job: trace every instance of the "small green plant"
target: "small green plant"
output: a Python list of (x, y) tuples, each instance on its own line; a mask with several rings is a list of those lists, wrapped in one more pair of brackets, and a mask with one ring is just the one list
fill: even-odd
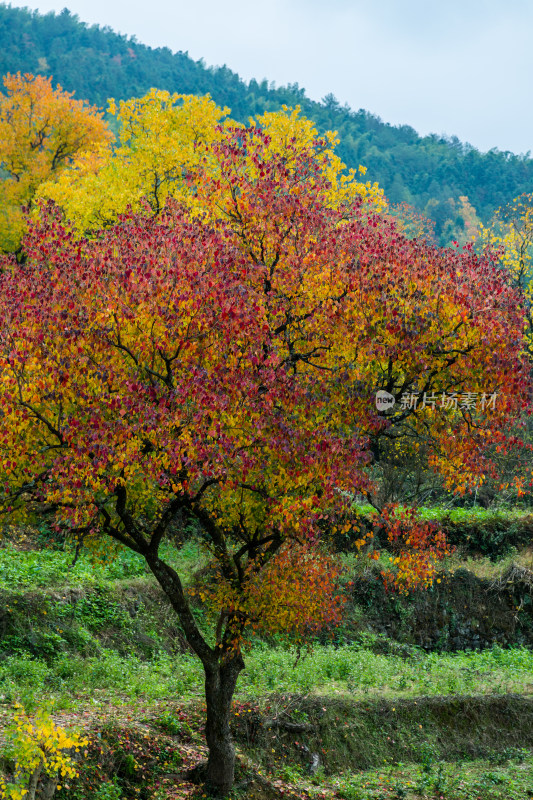
[(93, 796), (95, 800), (121, 800), (122, 796), (121, 789), (116, 778), (111, 779), (113, 780), (104, 781), (96, 790)]
[(335, 782), (336, 794), (334, 795), (342, 800), (366, 800), (366, 793), (364, 794), (359, 781), (356, 777), (350, 774), (342, 774)]
[(435, 793), (439, 794), (444, 792), (446, 784), (446, 776), (444, 770), (443, 764), (440, 763), (436, 771), (433, 775), (432, 780), (432, 787)]
[(423, 773), (427, 775), (431, 773), (433, 769), (435, 761), (435, 754), (434, 750), (429, 744), (423, 743), (420, 748), (420, 760), (421, 766)]
[(185, 715), (180, 713), (178, 716), (170, 712), (158, 718), (157, 724), (160, 729), (171, 736), (177, 736), (191, 738), (193, 734)]
[(492, 750), (486, 755), (486, 759), (490, 764), (499, 765), (503, 765), (512, 760), (521, 763), (529, 756), (529, 752), (526, 748), (512, 747), (507, 747), (499, 751)]
[(393, 800), (405, 800), (408, 796), (408, 788), (403, 784), (398, 783), (392, 787), (392, 792), (393, 792), (392, 796)]
[(123, 607), (117, 602), (112, 600), (110, 596), (104, 591), (96, 591), (81, 598), (76, 605), (75, 617), (84, 619), (89, 630), (97, 631), (107, 626), (115, 626), (119, 628), (127, 628), (131, 619)]
[(303, 779), (305, 774), (303, 767), (297, 764), (288, 764), (283, 766), (280, 773), (282, 779), (290, 783), (296, 784), (300, 783)]

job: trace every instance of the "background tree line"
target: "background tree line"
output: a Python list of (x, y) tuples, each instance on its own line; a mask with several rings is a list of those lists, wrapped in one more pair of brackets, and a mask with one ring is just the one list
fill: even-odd
[(328, 95), (319, 103), (310, 100), (298, 83), (279, 88), (266, 80), (245, 82), (227, 67), (206, 67), (202, 60), (196, 62), (183, 52), (173, 53), (167, 48), (151, 48), (105, 27), (89, 26), (67, 11), (43, 15), (29, 10), (0, 6), (0, 73), (29, 72), (50, 76), (78, 97), (101, 106), (112, 96), (118, 100), (143, 95), (152, 87), (188, 94), (210, 94), (219, 106), (230, 106), (233, 119), (247, 122), (249, 117), (280, 109), (283, 104), (301, 106), (303, 114), (314, 121), (319, 131), (337, 130), (341, 140), (337, 153), (350, 168), (362, 164), (368, 168), (367, 178), (380, 184), (392, 203), (408, 203), (434, 220), (436, 240), (441, 244), (465, 241), (478, 221), (488, 222), (497, 208), (530, 189), (533, 184), (533, 158), (494, 149), (485, 154), (453, 137), (449, 138), (436, 135), (421, 137), (409, 126), (392, 126), (366, 110), (355, 111), (339, 103), (333, 95)]

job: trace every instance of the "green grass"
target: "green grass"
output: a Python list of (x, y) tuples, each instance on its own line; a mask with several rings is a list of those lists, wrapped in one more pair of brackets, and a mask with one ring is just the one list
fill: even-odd
[[(533, 690), (533, 652), (522, 648), (504, 650), (497, 647), (487, 651), (452, 654), (427, 654), (420, 652), (412, 659), (376, 654), (359, 646), (317, 646), (313, 653), (299, 659), (297, 665), (295, 650), (280, 648), (255, 648), (245, 656), (246, 668), (239, 678), (236, 699), (243, 700), (265, 696), (275, 692), (305, 694), (314, 693), (326, 696), (350, 696), (356, 699), (476, 694), (529, 693)], [(69, 708), (73, 704), (122, 703), (179, 697), (186, 699), (202, 696), (203, 687), (202, 671), (198, 659), (188, 654), (172, 656), (162, 651), (149, 660), (123, 656), (114, 651), (103, 649), (97, 655), (85, 657), (63, 653), (48, 661), (23, 654), (8, 657), (0, 662), (0, 702), (11, 703), (18, 698), (34, 704), (48, 697), (59, 708)]]
[(96, 692), (102, 693), (102, 700), (120, 697), (127, 699), (142, 696), (147, 699), (183, 694), (189, 689), (195, 692), (198, 688), (199, 671), (192, 657), (183, 656), (179, 659), (172, 659), (162, 654), (149, 661), (142, 661), (135, 657), (124, 658), (113, 651), (104, 650), (97, 656), (82, 657), (61, 654), (49, 665), (45, 661), (31, 658), (26, 655), (9, 657), (0, 664), (0, 687), (5, 695), (9, 694), (13, 697), (20, 691), (24, 691), (27, 697), (35, 689), (43, 699), (47, 694), (56, 701), (56, 707), (62, 707), (72, 697), (94, 701)]
[(522, 509), (499, 507), (487, 509), (479, 506), (449, 508), (445, 506), (440, 505), (438, 506), (420, 507), (419, 512), (421, 517), (428, 520), (434, 519), (439, 520), (445, 518), (449, 519), (453, 522), (466, 522), (485, 521), (495, 519), (501, 519), (509, 521), (514, 521), (522, 519), (529, 516), (533, 513), (533, 509)]
[(421, 764), (402, 764), (356, 773), (350, 772), (321, 782), (310, 792), (319, 798), (325, 788), (333, 789), (340, 800), (439, 800), (525, 800), (532, 795), (533, 777), (533, 753), (519, 748), (510, 748), (508, 752), (496, 753), (492, 758), (458, 762), (435, 762), (430, 752), (421, 749)]
[[(60, 588), (66, 586), (78, 586), (89, 587), (119, 580), (129, 579), (149, 574), (143, 557), (125, 547), (116, 545), (114, 555), (105, 562), (100, 561), (97, 556), (83, 551), (74, 565), (74, 550), (68, 546), (63, 550), (48, 549), (36, 550), (23, 550), (8, 542), (0, 550), (0, 590), (29, 590), (41, 588)], [(197, 541), (190, 539), (179, 550), (170, 543), (164, 543), (161, 548), (161, 555), (173, 565), (186, 578), (202, 563), (203, 553), (201, 546)]]
[[(469, 521), (476, 522), (499, 518), (507, 520), (518, 520), (533, 514), (533, 509), (510, 508), (505, 506), (490, 508), (485, 508), (481, 506), (455, 507), (442, 504), (430, 506), (419, 506), (417, 510), (420, 517), (426, 520), (441, 520), (445, 517), (453, 522), (460, 522)], [(377, 513), (376, 509), (370, 504), (357, 504), (353, 507), (362, 514), (372, 515)], [(405, 507), (399, 505), (400, 509)]]
[[(485, 556), (496, 562), (521, 550), (531, 545), (533, 535), (533, 510), (501, 508), (487, 509), (477, 506), (465, 508), (452, 508), (441, 506), (421, 507), (417, 509), (419, 517), (424, 520), (440, 523), (449, 543), (455, 547), (462, 556), (469, 554)], [(354, 505), (354, 511), (363, 517), (367, 528), (372, 526), (372, 519), (378, 513), (371, 505)]]
[[(239, 739), (239, 745), (276, 777), (298, 786), (296, 797), (334, 792), (338, 800), (528, 800), (527, 790), (533, 788), (533, 760), (530, 752), (523, 749), (525, 733), (516, 722), (506, 723), (508, 693), (533, 695), (533, 651), (521, 647), (433, 654), (368, 633), (349, 644), (316, 644), (309, 654), (272, 642), (256, 641), (245, 655), (246, 668), (237, 682), (235, 722), (254, 716), (282, 714), (288, 702), (291, 717), (320, 727), (326, 765), (329, 751), (329, 775), (321, 772), (311, 781), (294, 742), (273, 729), (267, 733), (274, 738), (261, 756)], [(28, 710), (51, 704), (55, 712), (74, 722), (112, 715), (119, 727), (131, 718), (171, 737), (189, 735), (180, 708), (197, 714), (193, 735), (201, 741), (203, 676), (198, 658), (181, 650), (175, 619), (145, 568), (142, 558), (119, 547), (115, 561), (101, 564), (83, 553), (72, 568), (72, 552), (65, 550), (21, 551), (8, 544), (0, 550), (0, 729), (11, 714), (13, 703), (21, 700)], [(206, 559), (201, 544), (192, 537), (179, 550), (168, 544), (164, 554), (187, 582)], [(102, 767), (101, 778), (94, 778), (95, 794), (60, 794), (68, 800), (117, 800), (138, 795), (120, 792), (112, 770)], [(518, 721), (530, 716), (530, 699), (509, 697)], [(117, 765), (123, 761), (127, 738), (110, 746)], [(349, 554), (341, 557), (354, 574), (363, 562)], [(324, 706), (324, 724), (312, 714)], [(472, 510), (457, 509), (459, 523)], [(435, 752), (442, 754), (442, 767), (437, 763)], [(147, 755), (146, 776), (153, 766)], [(339, 775), (350, 763), (353, 771)]]
[(403, 696), (519, 692), (533, 687), (533, 652), (523, 648), (504, 650), (498, 647), (481, 652), (470, 651), (454, 654), (425, 653), (421, 650), (414, 658), (406, 659), (399, 656), (377, 654), (356, 645), (339, 647), (327, 646), (316, 647), (313, 653), (302, 659), (294, 666), (296, 653), (283, 649), (254, 651), (246, 658), (247, 668), (240, 678), (239, 692), (251, 696), (265, 694), (272, 691), (328, 694), (347, 693), (356, 698), (375, 696)]
[(106, 564), (99, 563), (91, 559), (88, 554), (82, 554), (73, 567), (74, 552), (53, 550), (23, 551), (8, 545), (0, 549), (0, 589), (9, 590), (15, 588), (29, 590), (39, 588), (70, 586), (93, 586), (103, 582), (135, 577), (146, 574), (144, 559), (132, 551), (124, 549), (119, 553), (116, 559)]

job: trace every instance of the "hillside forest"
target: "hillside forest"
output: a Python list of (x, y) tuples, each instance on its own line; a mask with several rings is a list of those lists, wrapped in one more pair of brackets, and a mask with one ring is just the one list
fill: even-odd
[(221, 107), (229, 107), (233, 119), (245, 123), (252, 117), (281, 109), (283, 105), (300, 106), (304, 116), (313, 121), (320, 135), (328, 130), (337, 131), (339, 136), (338, 156), (351, 168), (366, 167), (368, 180), (380, 184), (392, 204), (406, 203), (433, 220), (437, 243), (449, 244), (454, 240), (464, 243), (480, 221), (486, 225), (496, 210), (533, 187), (533, 161), (528, 154), (520, 155), (493, 150), (485, 154), (453, 137), (448, 139), (435, 135), (421, 137), (409, 126), (390, 126), (365, 109), (355, 111), (343, 106), (330, 94), (319, 103), (311, 101), (297, 84), (277, 88), (266, 80), (245, 82), (227, 67), (208, 67), (201, 61), (194, 61), (184, 52), (173, 53), (167, 48), (153, 49), (109, 29), (85, 24), (65, 8), (61, 14), (42, 14), (1, 4), (0, 9), (0, 74), (23, 72), (50, 76), (66, 90), (75, 92), (75, 97), (105, 109), (109, 97), (121, 100), (143, 96), (153, 87), (182, 94), (209, 95)]

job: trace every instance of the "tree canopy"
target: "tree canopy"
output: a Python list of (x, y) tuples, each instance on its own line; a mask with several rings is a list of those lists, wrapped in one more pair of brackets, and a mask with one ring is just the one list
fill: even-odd
[(526, 309), (526, 345), (530, 358), (533, 359), (533, 193), (521, 195), (497, 211), (490, 224), (482, 228), (479, 238), (479, 243), (492, 248), (498, 253), (501, 264), (509, 274)]
[[(225, 141), (228, 129), (242, 126), (227, 118), (229, 108), (219, 108), (208, 96), (178, 95), (152, 89), (146, 96), (117, 103), (111, 99), (108, 111), (116, 117), (120, 133), (117, 147), (102, 148), (97, 159), (82, 153), (58, 179), (42, 184), (38, 193), (40, 198), (55, 200), (83, 234), (114, 223), (128, 207), (137, 210), (147, 202), (153, 215), (159, 213), (168, 197), (174, 197), (199, 213), (215, 206), (203, 189), (206, 179), (220, 175), (220, 165), (210, 149), (213, 144)], [(268, 135), (267, 151), (293, 161), (300, 151), (306, 151), (314, 157), (322, 178), (329, 182), (329, 188), (324, 196), (330, 206), (336, 206), (361, 198), (376, 211), (387, 207), (382, 193), (377, 185), (362, 181), (365, 169), (348, 170), (334, 150), (339, 141), (333, 132), (328, 132), (320, 139), (313, 123), (300, 115), (300, 109), (284, 109), (258, 116), (252, 123)], [(252, 159), (247, 159), (246, 171), (255, 170)]]
[(100, 114), (81, 100), (75, 100), (59, 86), (53, 90), (51, 79), (20, 73), (4, 77), (5, 94), (0, 96), (0, 248), (6, 252), (13, 252), (19, 249), (25, 225), (23, 207), (30, 207), (39, 185), (44, 181), (53, 181), (78, 153), (83, 152), (86, 160), (92, 159), (98, 146), (109, 142), (112, 137)]
[[(13, 517), (47, 506), (78, 541), (107, 549), (117, 541), (141, 554), (173, 605), (190, 646), (202, 661), (206, 677), (208, 782), (223, 793), (233, 782), (234, 753), (229, 728), (229, 707), (243, 660), (242, 645), (247, 629), (261, 627), (304, 635), (338, 617), (340, 600), (324, 531), (356, 495), (372, 491), (372, 457), (381, 439), (405, 435), (405, 426), (426, 435), (433, 467), (460, 490), (491, 468), (483, 453), (527, 402), (523, 391), (528, 369), (522, 354), (523, 309), (517, 294), (491, 260), (467, 250), (440, 250), (423, 241), (406, 239), (359, 194), (332, 201), (331, 159), (319, 143), (304, 146), (297, 136), (288, 137), (280, 150), (273, 135), (259, 129), (225, 126), (196, 153), (186, 179), (194, 202), (170, 197), (156, 215), (148, 205), (119, 215), (105, 228), (83, 237), (52, 203), (31, 226), (24, 245), (27, 258), (23, 265), (6, 260), (0, 279), (0, 375), (2, 508)], [(192, 612), (190, 594), (159, 548), (174, 522), (182, 517), (196, 520), (209, 544), (214, 566), (198, 588), (214, 613), (212, 637), (201, 630)], [(397, 554), (389, 579), (404, 588), (429, 582), (446, 545), (438, 530), (387, 510), (381, 519)], [(397, 400), (391, 411), (379, 411), (374, 400), (380, 390)], [(498, 401), (476, 407), (464, 399), (475, 393)]]

